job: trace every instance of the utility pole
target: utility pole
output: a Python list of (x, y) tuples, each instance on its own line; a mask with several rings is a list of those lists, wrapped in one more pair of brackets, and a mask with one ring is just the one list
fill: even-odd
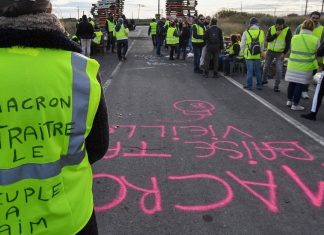
[(80, 19), (79, 14), (79, 10), (80, 10), (78, 5), (77, 9), (78, 13), (78, 19), (77, 17), (78, 21)]
[[(158, 15), (160, 15), (160, 0), (158, 0)], [(323, 1), (324, 3), (324, 0)]]
[[(242, 0), (241, 1), (241, 12), (242, 14), (243, 10)], [(324, 0), (323, 0), (323, 1), (324, 1)]]
[(323, 10), (324, 0), (322, 2), (321, 15), (323, 14)]
[(305, 13), (305, 17), (307, 14), (307, 10), (308, 4), (308, 0), (306, 0)]

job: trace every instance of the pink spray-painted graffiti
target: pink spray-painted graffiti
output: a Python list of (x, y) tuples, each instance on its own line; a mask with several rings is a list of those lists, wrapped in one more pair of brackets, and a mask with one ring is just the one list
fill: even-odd
[[(211, 185), (221, 185), (220, 190), (224, 195), (224, 197), (213, 202), (201, 204), (204, 199), (191, 205), (186, 205), (180, 202), (176, 202), (172, 205), (166, 205), (172, 207), (177, 210), (187, 212), (202, 212), (220, 209), (230, 205), (235, 199), (236, 194), (235, 189), (236, 183), (246, 190), (246, 195), (240, 195), (239, 197), (248, 197), (252, 203), (263, 205), (263, 208), (272, 213), (278, 213), (280, 210), (277, 197), (278, 186), (276, 182), (274, 172), (270, 170), (266, 170), (264, 174), (267, 179), (263, 182), (259, 182), (252, 179), (243, 179), (232, 171), (226, 171), (227, 177), (220, 177), (216, 175), (206, 174), (201, 174), (168, 176), (169, 185), (175, 181), (184, 183), (186, 181), (191, 180), (192, 184), (191, 188), (195, 188), (195, 180), (204, 180), (208, 189), (212, 187)], [(143, 187), (137, 186), (132, 183), (124, 176), (116, 176), (105, 174), (98, 174), (94, 176), (95, 179), (108, 178), (112, 180), (119, 186), (119, 190), (116, 196), (109, 201), (95, 207), (96, 211), (101, 212), (111, 210), (121, 204), (127, 197), (129, 189), (133, 189), (140, 193), (139, 208), (143, 214), (152, 215), (163, 211), (162, 204), (162, 196), (166, 197), (169, 195), (162, 195), (158, 182), (158, 177), (150, 177), (152, 188), (148, 189)], [(324, 181), (318, 182), (318, 193), (313, 193), (301, 178), (296, 171), (287, 165), (282, 165), (282, 174), (278, 177), (289, 176), (293, 180), (287, 185), (282, 185), (282, 187), (299, 188), (300, 193), (309, 201), (310, 207), (319, 208), (323, 208), (324, 192)], [(150, 201), (152, 205), (148, 208), (148, 197), (154, 198), (154, 202)], [(266, 196), (262, 195), (265, 189), (268, 192)], [(193, 192), (182, 191), (183, 194)], [(179, 191), (182, 190), (180, 185)], [(201, 198), (204, 198), (201, 193)], [(252, 199), (249, 198), (252, 194)], [(200, 185), (204, 183), (199, 182)]]
[[(268, 169), (263, 170), (261, 174), (254, 178), (243, 174), (232, 169), (223, 169), (222, 175), (198, 172), (190, 174), (183, 174), (169, 175), (164, 179), (160, 179), (155, 175), (145, 177), (146, 181), (145, 186), (140, 186), (143, 182), (139, 183), (123, 174), (118, 176), (104, 173), (95, 174), (93, 179), (106, 181), (115, 185), (118, 189), (109, 199), (100, 201), (95, 209), (99, 212), (109, 211), (121, 205), (125, 200), (129, 200), (129, 191), (138, 193), (138, 207), (141, 212), (147, 215), (153, 215), (157, 213), (162, 213), (164, 208), (168, 207), (183, 212), (202, 212), (221, 209), (229, 206), (241, 197), (247, 197), (252, 204), (273, 213), (279, 213), (280, 209), (277, 192), (280, 187), (290, 187), (305, 197), (311, 207), (322, 208), (324, 197), (324, 181), (319, 181), (317, 191), (309, 187), (301, 175), (288, 164), (293, 163), (310, 164), (316, 162), (316, 157), (306, 149), (299, 140), (270, 140), (254, 136), (250, 131), (240, 128), (233, 124), (228, 124), (224, 126), (218, 126), (205, 122), (214, 115), (215, 106), (211, 102), (196, 100), (184, 100), (173, 103), (174, 110), (183, 116), (176, 120), (161, 120), (153, 124), (115, 124), (110, 126), (109, 132), (113, 139), (104, 159), (111, 162), (117, 159), (124, 159), (130, 161), (135, 161), (145, 159), (145, 161), (170, 161), (177, 160), (178, 156), (173, 149), (180, 148), (186, 148), (187, 158), (206, 164), (210, 161), (226, 160), (253, 168), (266, 165)], [(183, 196), (174, 200), (171, 204), (164, 205), (164, 199), (171, 196), (162, 194), (164, 185), (159, 184), (160, 180), (167, 181), (169, 185), (174, 185), (176, 192), (180, 191)], [(195, 184), (204, 185), (209, 190), (216, 190), (214, 198), (206, 200), (200, 192), (185, 191), (189, 188), (195, 188)], [(277, 185), (277, 177), (289, 179), (286, 185)], [(187, 201), (185, 195), (198, 194), (195, 201)], [(163, 147), (164, 142), (174, 145), (168, 148)], [(244, 189), (245, 195), (237, 195)], [(192, 187), (183, 187), (188, 183)], [(275, 170), (270, 168), (271, 166), (275, 166)], [(204, 120), (204, 124), (198, 123)], [(172, 199), (168, 198), (168, 203)]]

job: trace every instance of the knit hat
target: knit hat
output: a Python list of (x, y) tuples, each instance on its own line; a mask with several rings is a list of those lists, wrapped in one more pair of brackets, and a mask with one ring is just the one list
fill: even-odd
[(1, 0), (0, 3), (0, 16), (11, 17), (16, 17), (20, 15), (29, 14), (33, 14), (42, 13), (46, 12), (48, 8), (50, 5), (50, 0)]
[(258, 19), (254, 17), (253, 16), (250, 20), (250, 23), (248, 24), (253, 25), (258, 24)]

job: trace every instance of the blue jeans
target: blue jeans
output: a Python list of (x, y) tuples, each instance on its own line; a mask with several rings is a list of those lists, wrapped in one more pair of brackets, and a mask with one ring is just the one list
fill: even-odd
[(199, 70), (200, 63), (200, 59), (202, 54), (202, 47), (195, 47), (193, 48), (194, 56), (194, 68), (195, 70)]
[(259, 59), (246, 59), (247, 75), (247, 79), (246, 84), (247, 88), (252, 89), (253, 85), (253, 75), (255, 74), (257, 82), (257, 87), (260, 88), (262, 87), (261, 74), (261, 60)]

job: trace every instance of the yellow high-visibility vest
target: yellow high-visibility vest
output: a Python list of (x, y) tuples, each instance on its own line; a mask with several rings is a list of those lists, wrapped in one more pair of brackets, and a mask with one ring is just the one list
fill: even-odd
[(89, 135), (100, 100), (101, 89), (96, 77), (100, 65), (95, 61), (77, 53), (55, 49), (27, 48), (11, 47), (13, 48), (0, 48), (0, 73), (1, 81), (0, 92), (1, 96), (0, 107), (1, 139), (0, 156), (0, 181), (1, 203), (0, 215), (2, 219), (0, 223), (2, 233), (14, 234), (53, 235), (62, 234), (70, 235), (78, 233), (88, 222), (93, 212), (92, 177), (92, 172), (85, 147), (85, 138)]
[[(286, 36), (288, 32), (289, 28), (290, 27), (285, 27), (287, 28), (284, 28), (274, 41), (268, 43), (267, 49), (272, 51), (275, 52), (283, 52), (285, 48), (286, 44)], [(272, 35), (276, 34), (277, 31), (275, 26), (272, 26), (270, 29), (270, 34)]]

